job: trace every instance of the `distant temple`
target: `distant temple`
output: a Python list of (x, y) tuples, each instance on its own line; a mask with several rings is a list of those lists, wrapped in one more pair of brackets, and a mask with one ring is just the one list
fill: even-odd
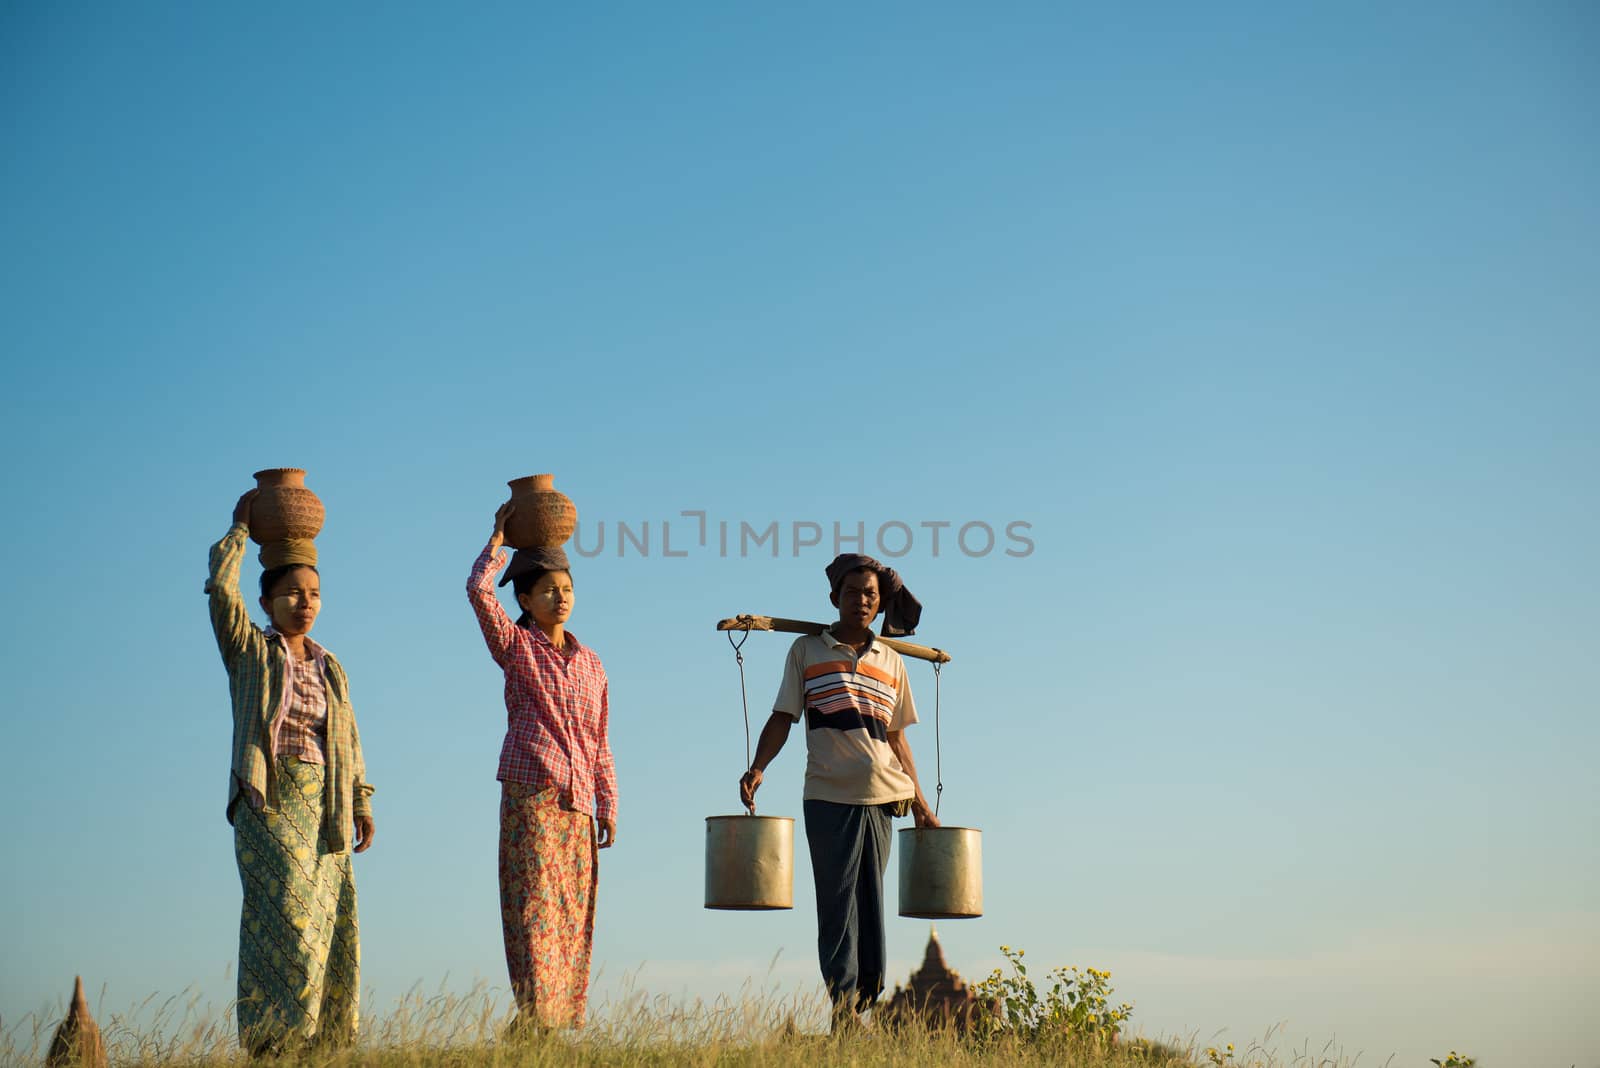
[(994, 1011), (995, 1006), (979, 1000), (957, 973), (948, 966), (935, 930), (931, 929), (923, 964), (911, 976), (906, 986), (897, 985), (890, 999), (877, 1014), (889, 1026), (915, 1021), (935, 1027), (952, 1025), (961, 1031), (966, 1031), (985, 1016)]

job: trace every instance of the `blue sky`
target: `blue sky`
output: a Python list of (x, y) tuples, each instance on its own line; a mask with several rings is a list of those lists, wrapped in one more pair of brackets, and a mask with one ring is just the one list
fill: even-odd
[[(14, 4), (0, 14), (0, 322), (7, 670), (0, 1019), (58, 1005), (79, 971), (110, 1011), (187, 988), (226, 1003), (239, 895), (222, 808), (229, 734), (225, 685), (200, 594), (206, 555), (256, 468), (301, 465), (325, 503), (323, 640), (348, 666), (373, 781), (379, 841), (358, 863), (366, 980), (379, 1013), (407, 990), (504, 985), (493, 880), (501, 689), (462, 592), (508, 478), (550, 470), (609, 549), (578, 566), (575, 629), (607, 662), (622, 799), (618, 844), (602, 865), (596, 988), (711, 997), (753, 981), (806, 990), (815, 982), (809, 868), (799, 856), (795, 912), (745, 917), (700, 910), (702, 817), (732, 811), (744, 753), (736, 666), (714, 620), (741, 612), (823, 618), (831, 541), (793, 551), (793, 523), (915, 533), (897, 565), (927, 607), (919, 637), (956, 655), (943, 680), (944, 817), (985, 830), (987, 915), (940, 930), (955, 967), (980, 978), (1007, 942), (1042, 962), (1106, 966), (1147, 1031), (1251, 1040), (1269, 1029), (1412, 1065), (1455, 1047), (1501, 1064), (1591, 1064), (1600, 1045), (1600, 859), (1595, 852), (1600, 422), (1600, 95), (1593, 62), (1600, 20), (1588, 4), (1386, 6), (843, 6), (384, 7)], [(777, 551), (662, 553), (662, 524), (685, 546), (689, 512), (781, 532)], [(757, 634), (745, 649), (757, 718), (775, 691), (787, 638)], [(767, 778), (765, 810), (799, 815), (799, 735)], [(927, 723), (911, 733), (925, 781), (933, 780), (932, 672), (912, 665)], [(926, 926), (896, 919), (889, 946), (901, 975), (919, 958)], [(993, 552), (964, 554), (949, 533), (972, 522), (1000, 533)], [(651, 525), (650, 552), (616, 551), (616, 524)], [(1031, 552), (1006, 556), (1008, 523), (1026, 523)]]

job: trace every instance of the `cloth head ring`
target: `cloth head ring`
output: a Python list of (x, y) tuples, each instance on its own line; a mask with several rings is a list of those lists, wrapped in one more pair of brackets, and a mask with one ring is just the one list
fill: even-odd
[(316, 566), (318, 559), (317, 551), (313, 539), (287, 539), (262, 544), (258, 557), (263, 568), (268, 570), (279, 567), (293, 565), (303, 565)]
[(570, 567), (566, 553), (560, 546), (538, 546), (530, 548), (516, 550), (497, 585), (504, 586), (519, 576), (536, 571), (559, 571), (570, 572)]

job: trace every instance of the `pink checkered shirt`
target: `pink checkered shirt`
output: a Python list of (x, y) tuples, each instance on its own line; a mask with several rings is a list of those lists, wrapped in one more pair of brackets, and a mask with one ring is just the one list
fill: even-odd
[(493, 553), (486, 547), (474, 563), (466, 590), (492, 657), (504, 672), (508, 728), (501, 752), (497, 779), (542, 789), (554, 785), (571, 808), (615, 820), (617, 808), (615, 768), (608, 736), (608, 680), (598, 655), (565, 631), (565, 650), (557, 650), (542, 630), (517, 626), (506, 613), (494, 589), (495, 577), (507, 559), (504, 550)]
[(327, 722), (327, 700), (322, 674), (322, 657), (314, 655), (298, 661), (291, 661), (292, 687), (275, 741), (275, 756), (295, 756), (303, 762), (322, 765), (326, 763), (323, 748)]

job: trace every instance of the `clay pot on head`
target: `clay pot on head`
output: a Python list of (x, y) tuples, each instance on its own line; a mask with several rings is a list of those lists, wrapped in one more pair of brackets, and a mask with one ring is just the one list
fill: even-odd
[(259, 492), (251, 507), (250, 520), (250, 538), (259, 544), (297, 539), (307, 540), (315, 538), (322, 528), (325, 516), (324, 506), (315, 493), (304, 486), (306, 470), (293, 468), (264, 469), (255, 473)]
[(571, 536), (577, 524), (577, 512), (572, 500), (553, 488), (553, 474), (539, 474), (512, 480), (508, 483), (515, 509), (507, 519), (504, 531), (505, 543), (516, 549), (539, 547), (559, 547)]

